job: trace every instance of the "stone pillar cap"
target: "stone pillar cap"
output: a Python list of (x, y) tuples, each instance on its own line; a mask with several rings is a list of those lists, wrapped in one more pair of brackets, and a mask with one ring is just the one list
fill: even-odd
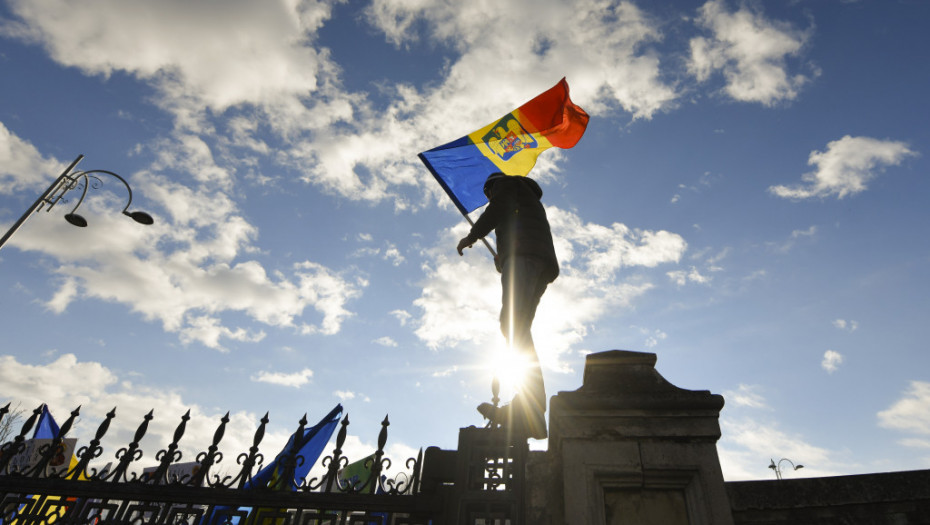
[(689, 390), (680, 388), (672, 384), (659, 374), (655, 367), (657, 360), (656, 354), (621, 350), (612, 350), (587, 355), (582, 387), (573, 392), (560, 392), (556, 397), (578, 407), (590, 405), (588, 401), (601, 405), (606, 397), (611, 399), (610, 406), (618, 407), (623, 406), (631, 408), (704, 409), (719, 411), (723, 407), (724, 401), (722, 396), (713, 394), (706, 390)]

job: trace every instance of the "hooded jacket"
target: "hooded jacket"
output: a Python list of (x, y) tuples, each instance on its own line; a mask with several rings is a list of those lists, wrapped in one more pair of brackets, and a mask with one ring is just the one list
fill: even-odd
[(501, 264), (514, 255), (534, 257), (544, 262), (547, 268), (546, 277), (550, 282), (558, 276), (559, 269), (546, 212), (540, 200), (543, 193), (536, 181), (524, 176), (504, 176), (489, 181), (486, 193), (489, 199), (489, 205), (475, 223), (468, 235), (470, 241), (476, 241), (494, 230), (496, 235), (498, 254)]

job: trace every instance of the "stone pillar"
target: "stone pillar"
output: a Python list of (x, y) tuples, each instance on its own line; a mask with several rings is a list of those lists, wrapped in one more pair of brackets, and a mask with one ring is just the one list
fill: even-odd
[(732, 525), (733, 521), (716, 449), (720, 433), (718, 418), (724, 402), (722, 397), (709, 392), (684, 390), (669, 383), (655, 370), (656, 354), (614, 350), (587, 356), (582, 387), (572, 392), (561, 392), (551, 399), (549, 450), (548, 454), (554, 478), (562, 482), (553, 492), (560, 492), (565, 525)]

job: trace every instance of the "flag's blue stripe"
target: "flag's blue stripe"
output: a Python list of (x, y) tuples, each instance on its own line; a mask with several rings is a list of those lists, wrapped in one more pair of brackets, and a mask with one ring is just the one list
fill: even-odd
[(463, 214), (473, 211), (486, 203), (487, 199), (483, 193), (483, 186), (486, 178), (493, 173), (501, 170), (479, 150), (467, 136), (419, 154), (420, 158)]

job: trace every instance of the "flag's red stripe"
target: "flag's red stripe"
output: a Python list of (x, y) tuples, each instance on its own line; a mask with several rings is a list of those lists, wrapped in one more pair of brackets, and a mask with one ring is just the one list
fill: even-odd
[(557, 85), (531, 100), (519, 108), (519, 112), (528, 120), (530, 125), (545, 136), (553, 146), (561, 148), (570, 148), (575, 145), (584, 133), (589, 117), (582, 109), (570, 100), (567, 81), (564, 77)]

